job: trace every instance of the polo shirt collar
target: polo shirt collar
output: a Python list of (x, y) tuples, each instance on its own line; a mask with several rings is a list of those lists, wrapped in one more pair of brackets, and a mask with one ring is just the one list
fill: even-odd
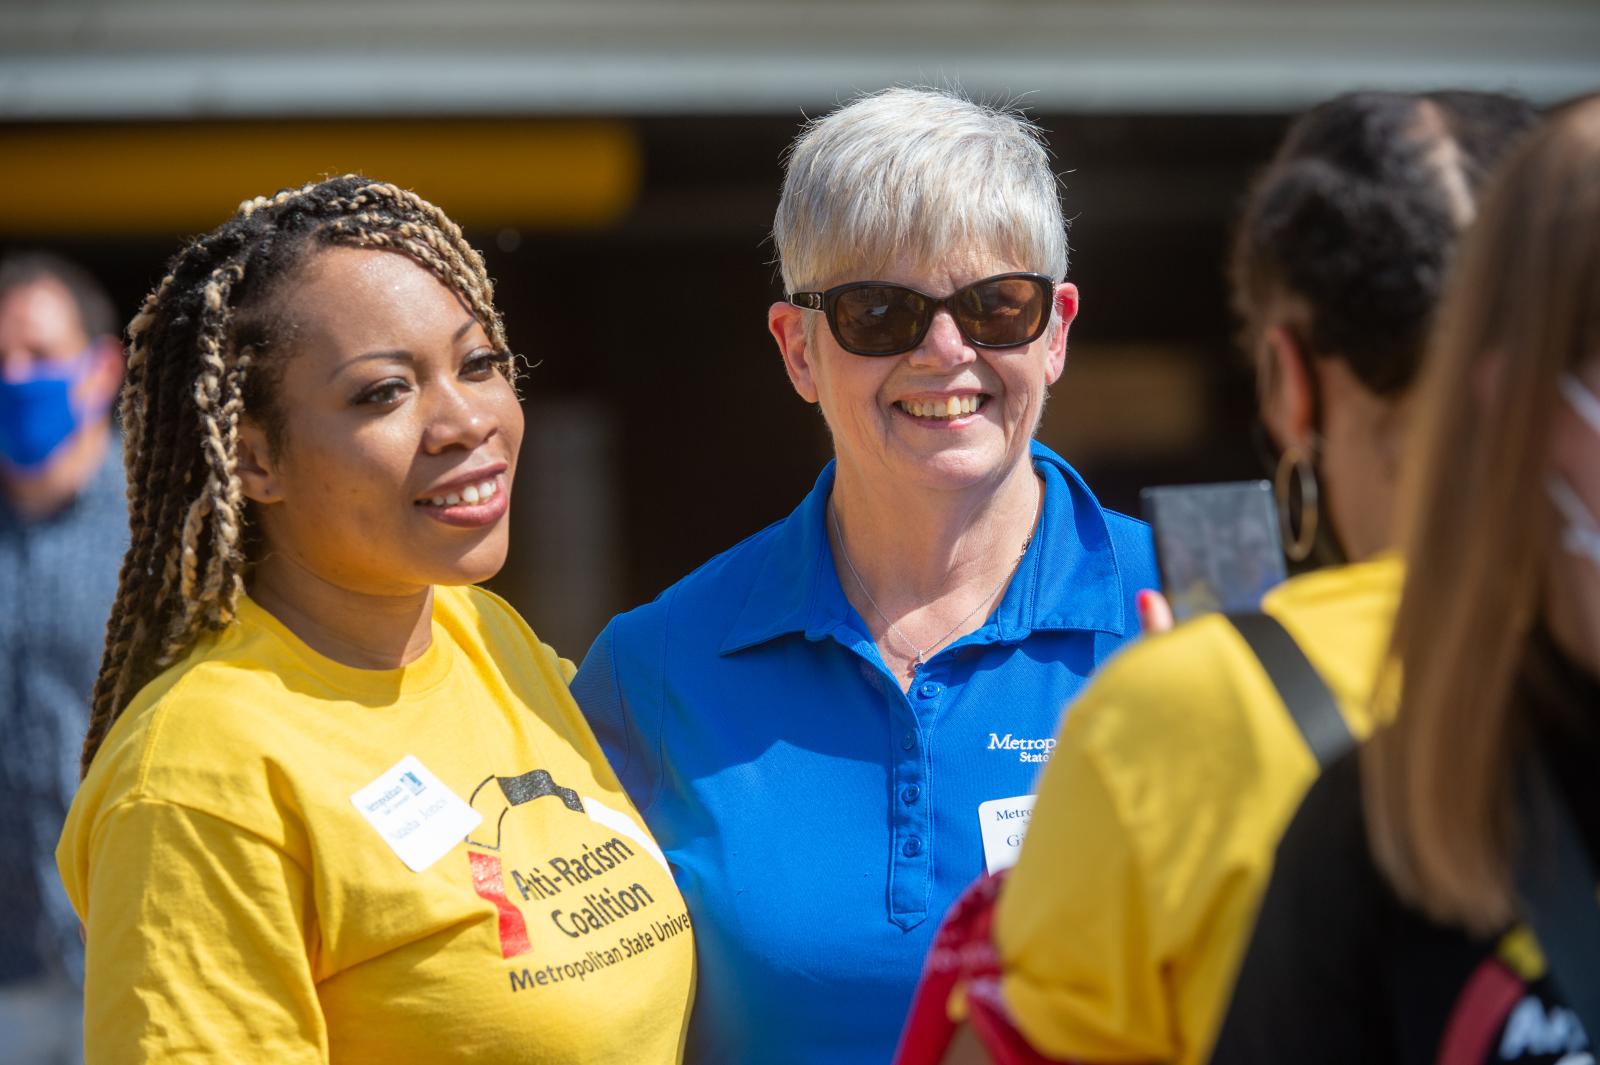
[[(1064, 460), (1038, 441), (1031, 442), (1032, 460), (1046, 487), (1038, 530), (991, 620), (958, 643), (1013, 643), (1037, 631), (1087, 630), (1126, 635), (1128, 599), (1105, 514), (1087, 485)], [(827, 504), (837, 470), (831, 460), (799, 507), (775, 529), (744, 607), (719, 648), (720, 654), (732, 654), (792, 633), (820, 641), (850, 623), (855, 614), (840, 585), (827, 533)]]

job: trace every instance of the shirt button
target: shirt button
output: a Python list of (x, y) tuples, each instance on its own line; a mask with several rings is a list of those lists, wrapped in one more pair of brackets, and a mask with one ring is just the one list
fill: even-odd
[(904, 750), (909, 751), (914, 749), (916, 745), (916, 735), (914, 731), (909, 731), (904, 734), (901, 744)]
[(902, 801), (908, 805), (915, 804), (918, 800), (920, 796), (920, 788), (916, 785), (909, 785), (902, 790)]
[(922, 851), (922, 841), (917, 837), (913, 836), (906, 839), (902, 845), (902, 854), (908, 858), (916, 858)]
[(927, 681), (922, 684), (919, 689), (919, 694), (924, 698), (930, 699), (939, 695), (943, 689), (943, 685), (937, 682), (931, 681)]

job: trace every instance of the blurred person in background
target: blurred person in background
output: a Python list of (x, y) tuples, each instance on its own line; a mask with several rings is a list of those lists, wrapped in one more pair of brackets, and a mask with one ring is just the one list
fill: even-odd
[(572, 671), (501, 599), (473, 586), (501, 569), (509, 542), (508, 512), (523, 424), (510, 353), (482, 259), (439, 208), (396, 186), (348, 175), (246, 202), (229, 222), (186, 246), (132, 323), (123, 413), (133, 537), (110, 621), (83, 754), (84, 775), (57, 852), (61, 874), (86, 930), (85, 1028), (89, 1062), (201, 1061), (669, 1063), (679, 1061), (693, 982), (692, 933), (665, 860), (642, 826), (567, 690)]
[(701, 977), (688, 1057), (697, 1062), (877, 1064), (887, 1060), (934, 929), (955, 895), (1008, 846), (980, 836), (980, 803), (1025, 801), (1061, 710), (1099, 664), (1138, 631), (1133, 595), (1155, 579), (1148, 528), (1101, 507), (1077, 473), (1034, 439), (1048, 389), (1061, 375), (1078, 292), (1069, 282), (1059, 188), (1038, 130), (1016, 112), (985, 107), (941, 91), (894, 89), (864, 97), (807, 126), (790, 150), (774, 233), (789, 298), (769, 309), (769, 323), (796, 393), (821, 409), (836, 455), (795, 513), (714, 559), (647, 605), (613, 619), (590, 649), (573, 689), (629, 791), (672, 861), (695, 922)]
[[(1108, 666), (1070, 710), (1045, 773), (1020, 861), (999, 889), (991, 936), (998, 955), (965, 986), (952, 977), (945, 952), (930, 959), (928, 985), (958, 982), (950, 997), (957, 1017), (970, 1005), (979, 1031), (1026, 1046), (1025, 1057), (1092, 1062), (1203, 1062), (1211, 1048), (1280, 832), (1319, 769), (1319, 757), (1239, 627), (1221, 615), (1208, 615), (1132, 647)], [(1231, 285), (1257, 377), (1261, 418), (1278, 454), (1277, 488), (1299, 480), (1304, 507), (1280, 497), (1292, 558), (1339, 564), (1291, 579), (1264, 598), (1260, 620), (1321, 682), (1325, 711), (1339, 733), (1365, 735), (1372, 726), (1368, 697), (1391, 620), (1401, 572), (1389, 549), (1400, 458), (1423, 344), (1456, 238), (1476, 213), (1478, 191), (1498, 155), (1535, 120), (1527, 104), (1502, 96), (1457, 91), (1416, 95), (1367, 92), (1338, 97), (1300, 116), (1250, 192), (1234, 240)], [(968, 929), (995, 886), (982, 883), (960, 909), (945, 940)], [(918, 1061), (919, 1032), (928, 1030), (923, 1003), (936, 994), (919, 996), (902, 1060)], [(967, 1030), (949, 1060), (975, 1060), (979, 1052)]]
[(75, 264), (45, 253), (15, 253), (0, 259), (0, 605), (0, 801), (7, 813), (0, 831), (0, 1039), (6, 1061), (20, 1063), (81, 1061), (82, 948), (77, 925), (55, 871), (52, 853), (77, 782), (76, 762), (127, 535), (121, 455), (110, 412), (124, 370), (113, 305), (91, 275)]
[(1600, 920), (1595, 871), (1600, 865), (1600, 346), (1600, 98), (1591, 97), (1558, 113), (1506, 163), (1465, 243), (1429, 357), (1405, 533), (1406, 576), (1391, 647), (1396, 673), (1379, 690), (1399, 707), (1393, 722), (1331, 767), (1310, 791), (1285, 836), (1215, 1057), (1215, 1063), (1342, 1062), (1399, 1063), (1590, 1062), (1600, 1023)]

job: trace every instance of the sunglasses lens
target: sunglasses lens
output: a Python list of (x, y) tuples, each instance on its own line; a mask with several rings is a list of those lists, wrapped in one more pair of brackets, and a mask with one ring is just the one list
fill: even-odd
[(1042, 333), (1048, 311), (1050, 293), (1047, 285), (1035, 278), (1010, 277), (982, 281), (959, 292), (954, 299), (952, 309), (963, 331), (974, 343), (992, 347), (1009, 347), (1031, 342)]
[(896, 354), (915, 347), (928, 321), (928, 302), (915, 292), (894, 285), (868, 285), (839, 293), (834, 305), (833, 326), (837, 337), (846, 348), (860, 355)]

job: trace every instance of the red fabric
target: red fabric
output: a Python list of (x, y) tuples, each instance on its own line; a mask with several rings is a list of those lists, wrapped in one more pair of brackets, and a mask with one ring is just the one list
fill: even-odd
[(1459, 1065), (1488, 1061), (1490, 1046), (1512, 1010), (1527, 993), (1526, 985), (1495, 958), (1482, 963), (1463, 990), (1447, 1023), (1436, 1060), (1439, 1065)]
[(1054, 1061), (1035, 1052), (1012, 1024), (1000, 994), (1000, 964), (992, 939), (993, 909), (1005, 871), (993, 876), (985, 875), (968, 887), (952, 906), (936, 934), (915, 993), (894, 1060), (894, 1065), (940, 1065), (958, 1029), (948, 1018), (947, 1004), (956, 987), (965, 985), (969, 1011), (969, 1023), (996, 1065), (1046, 1065)]
[(475, 892), (493, 904), (498, 912), (498, 928), (503, 958), (510, 958), (527, 952), (532, 949), (523, 916), (510, 902), (504, 892), (501, 861), (495, 856), (469, 850), (468, 855)]

